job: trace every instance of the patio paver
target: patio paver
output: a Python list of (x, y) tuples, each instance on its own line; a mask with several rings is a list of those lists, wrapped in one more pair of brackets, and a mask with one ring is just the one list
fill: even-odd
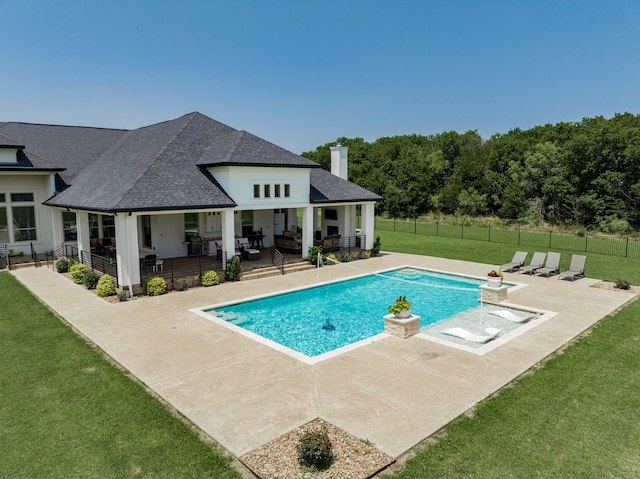
[(633, 298), (633, 294), (589, 287), (598, 281), (587, 278), (571, 282), (506, 273), (504, 279), (528, 285), (509, 294), (508, 302), (557, 312), (555, 316), (481, 356), (427, 339), (422, 335), (405, 340), (390, 336), (315, 364), (307, 364), (190, 312), (189, 309), (323, 282), (394, 267), (408, 265), (483, 277), (491, 265), (388, 252), (370, 260), (280, 276), (189, 290), (117, 304), (108, 303), (49, 268), (24, 268), (12, 272), (26, 287), (154, 391), (237, 457), (242, 455), (318, 416), (355, 436), (369, 440), (390, 456), (397, 457), (558, 349), (602, 318)]

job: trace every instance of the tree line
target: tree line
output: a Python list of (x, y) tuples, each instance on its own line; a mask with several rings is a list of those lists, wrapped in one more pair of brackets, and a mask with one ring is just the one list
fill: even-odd
[[(625, 113), (616, 115), (609, 119), (599, 116), (572, 123), (549, 124), (525, 130), (515, 128), (504, 134), (496, 134), (484, 141), (475, 130), (460, 134), (453, 131), (424, 136), (416, 134), (383, 137), (368, 143), (361, 138), (339, 138), (342, 144), (349, 147), (349, 180), (384, 197), (377, 207), (379, 212), (398, 218), (412, 218), (429, 213), (468, 216), (493, 215), (510, 220), (594, 228), (606, 232), (625, 233), (640, 229), (640, 115)], [(330, 146), (335, 146), (333, 142), (301, 154), (330, 171)]]

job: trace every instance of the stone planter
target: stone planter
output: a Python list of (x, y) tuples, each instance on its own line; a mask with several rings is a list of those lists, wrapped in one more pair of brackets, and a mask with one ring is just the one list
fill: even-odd
[(410, 317), (411, 315), (411, 313), (410, 309), (402, 309), (399, 313), (395, 315), (395, 318), (401, 319), (405, 319)]
[(488, 286), (497, 288), (501, 286), (502, 281), (502, 277), (494, 277), (488, 276), (487, 279), (487, 284)]

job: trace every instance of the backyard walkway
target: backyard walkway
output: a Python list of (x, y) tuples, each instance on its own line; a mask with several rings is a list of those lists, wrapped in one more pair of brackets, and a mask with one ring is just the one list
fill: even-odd
[[(139, 379), (237, 457), (305, 423), (319, 417), (359, 438), (367, 439), (392, 457), (397, 457), (506, 384), (632, 298), (633, 294), (589, 287), (598, 281), (588, 278), (570, 282), (506, 273), (505, 280), (529, 284), (509, 294), (508, 302), (560, 313), (482, 356), (427, 339), (422, 335), (405, 340), (390, 336), (312, 365), (305, 363), (192, 313), (189, 309), (318, 283), (316, 270), (186, 291), (116, 304), (106, 302), (49, 268), (27, 268), (11, 271), (32, 292)], [(422, 256), (388, 253), (379, 257), (353, 263), (323, 268), (319, 271), (319, 282), (350, 277), (361, 273), (348, 265), (373, 271), (408, 265), (483, 277), (494, 266)]]

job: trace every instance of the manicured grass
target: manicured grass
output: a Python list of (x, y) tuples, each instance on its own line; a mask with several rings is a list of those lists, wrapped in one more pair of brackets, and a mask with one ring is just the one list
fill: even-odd
[[(517, 250), (530, 252), (526, 261), (530, 260), (535, 249), (521, 246), (475, 240), (442, 237), (387, 231), (376, 231), (375, 235), (380, 236), (383, 250), (463, 260), (490, 264), (495, 266), (509, 262)], [(561, 253), (560, 270), (568, 269), (572, 254), (581, 254), (587, 256), (585, 270), (586, 276), (612, 281), (619, 277), (630, 280), (635, 285), (640, 284), (640, 260), (568, 250), (554, 250)], [(547, 252), (545, 248), (537, 248), (538, 251)]]
[[(590, 334), (575, 341), (564, 352), (478, 406), (471, 415), (460, 418), (447, 426), (441, 436), (425, 445), (396, 473), (383, 476), (395, 479), (420, 478), (598, 478), (640, 477), (640, 456), (637, 451), (640, 440), (640, 402), (636, 399), (640, 384), (640, 355), (637, 350), (640, 339), (640, 301), (635, 301), (617, 313), (600, 322)], [(476, 241), (439, 238), (403, 233), (377, 232), (382, 241), (382, 249), (498, 264), (510, 258), (515, 250), (513, 246)], [(623, 275), (637, 285), (640, 280), (639, 261), (599, 255), (587, 255), (587, 275), (608, 279)]]
[(621, 478), (640, 477), (640, 456), (637, 451), (640, 440), (640, 401), (636, 400), (640, 386), (640, 355), (637, 350), (640, 339), (640, 301), (635, 301), (614, 316), (606, 318), (587, 336), (581, 338), (542, 367), (478, 406), (472, 416), (459, 418), (446, 427), (445, 433), (436, 441), (420, 450), (400, 471), (387, 477), (395, 479), (450, 478)]
[(65, 325), (5, 271), (0, 276), (0, 418), (0, 477), (7, 478), (198, 478), (241, 478), (240, 474), (231, 466), (231, 459), (213, 444), (201, 440), (196, 432), (175, 416), (161, 403), (109, 362)]

